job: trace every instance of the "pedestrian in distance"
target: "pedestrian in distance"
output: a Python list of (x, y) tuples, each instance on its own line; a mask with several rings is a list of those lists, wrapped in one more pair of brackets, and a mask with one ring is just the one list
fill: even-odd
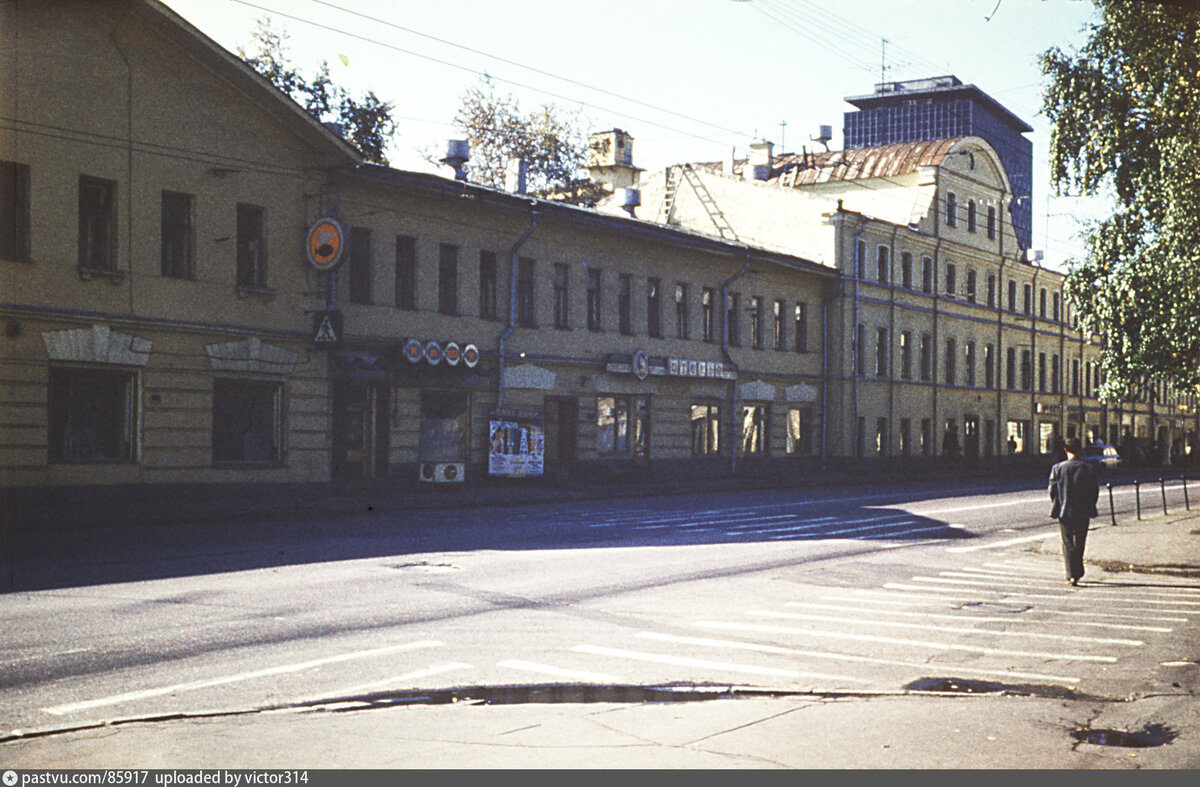
[(1096, 473), (1092, 466), (1078, 457), (1082, 449), (1079, 438), (1073, 438), (1065, 445), (1066, 459), (1053, 465), (1049, 477), (1049, 492), (1052, 504), (1050, 516), (1059, 520), (1068, 584), (1077, 586), (1084, 573), (1083, 558), (1086, 539), (1091, 518), (1099, 515), (1096, 506), (1099, 493), (1099, 486)]

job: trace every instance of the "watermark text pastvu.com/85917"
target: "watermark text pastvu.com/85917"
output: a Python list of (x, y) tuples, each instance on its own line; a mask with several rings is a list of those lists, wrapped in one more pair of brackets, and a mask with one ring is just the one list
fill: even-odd
[(4, 787), (25, 787), (29, 785), (159, 785), (163, 787), (190, 785), (221, 785), (225, 787), (242, 787), (246, 785), (309, 785), (309, 773), (304, 770), (239, 770), (207, 769), (171, 770), (91, 769), (85, 770), (5, 770), (0, 778)]

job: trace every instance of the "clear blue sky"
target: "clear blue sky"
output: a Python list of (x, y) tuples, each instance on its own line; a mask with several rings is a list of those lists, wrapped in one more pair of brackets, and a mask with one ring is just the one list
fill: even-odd
[(327, 60), (334, 80), (357, 94), (369, 89), (393, 104), (399, 130), (389, 156), (394, 167), (428, 170), (421, 153), (442, 151), (446, 140), (458, 136), (451, 124), (462, 93), (486, 72), (528, 112), (547, 102), (566, 112), (578, 111), (588, 131), (620, 127), (634, 135), (634, 164), (651, 171), (679, 161), (719, 160), (731, 146), (744, 156), (750, 139), (760, 135), (792, 151), (806, 144), (820, 123), (834, 126), (833, 148), (840, 148), (845, 97), (871, 93), (883, 73), (888, 81), (951, 74), (982, 89), (1034, 127), (1034, 247), (1046, 250), (1046, 266), (1060, 269), (1068, 258), (1081, 254), (1077, 217), (1097, 212), (1094, 202), (1052, 197), (1046, 160), (1049, 125), (1040, 112), (1043, 80), (1037, 62), (1039, 54), (1055, 44), (1071, 52), (1086, 40), (1085, 25), (1096, 17), (1088, 0), (607, 0), (603, 3), (550, 0), (166, 0), (167, 4), (226, 49), (251, 48), (251, 34), (264, 16), (289, 35), (288, 54), (306, 75)]

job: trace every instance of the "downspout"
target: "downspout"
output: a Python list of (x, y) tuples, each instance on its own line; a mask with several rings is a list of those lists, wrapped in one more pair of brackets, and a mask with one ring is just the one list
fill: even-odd
[(518, 254), (520, 249), (536, 229), (539, 213), (536, 209), (536, 202), (531, 202), (530, 221), (530, 225), (514, 244), (510, 252), (510, 293), (507, 325), (498, 342), (499, 365), (498, 400), (497, 409), (503, 408), (505, 397), (505, 346), (507, 338), (513, 333), (515, 326)]
[(865, 348), (860, 345), (859, 329), (860, 267), (865, 269), (866, 259), (859, 259), (859, 245), (860, 237), (868, 222), (867, 217), (860, 214), (860, 225), (854, 236), (853, 255), (854, 266), (853, 271), (854, 290), (853, 295), (853, 323), (851, 327), (852, 343), (854, 350), (851, 367), (852, 387), (853, 417), (851, 427), (854, 442), (853, 451), (854, 459), (859, 460), (865, 458), (865, 447), (863, 452), (864, 456), (859, 456), (859, 447), (865, 439), (865, 433), (860, 433), (859, 396), (859, 359), (862, 358), (865, 366)]
[(822, 403), (821, 426), (821, 442), (820, 457), (822, 470), (828, 469), (827, 433), (828, 427), (829, 353), (828, 317), (830, 304), (837, 298), (844, 295), (844, 285), (840, 279), (837, 291), (827, 297), (822, 297)]
[(747, 249), (745, 253), (745, 262), (741, 270), (730, 278), (722, 283), (721, 290), (721, 300), (723, 311), (723, 329), (721, 347), (722, 355), (734, 370), (734, 377), (732, 384), (731, 404), (730, 463), (731, 476), (736, 476), (738, 447), (736, 437), (737, 433), (739, 381), (738, 368), (729, 351), (729, 340), (730, 332), (728, 298), (728, 288), (748, 272), (750, 265), (750, 253)]
[(897, 382), (895, 373), (893, 349), (896, 344), (896, 289), (894, 278), (896, 260), (895, 249), (895, 242), (899, 228), (897, 224), (893, 228), (889, 250), (888, 268), (889, 309), (888, 345), (887, 349), (886, 368), (888, 384), (888, 432), (887, 439), (890, 444), (890, 435), (897, 429), (896, 418), (896, 392)]

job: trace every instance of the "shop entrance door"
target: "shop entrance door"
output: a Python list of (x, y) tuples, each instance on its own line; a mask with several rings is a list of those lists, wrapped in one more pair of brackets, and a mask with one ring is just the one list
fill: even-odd
[(335, 482), (344, 487), (361, 487), (386, 474), (388, 421), (387, 390), (381, 383), (345, 379), (335, 382), (333, 402), (333, 455), (332, 468)]
[(545, 460), (544, 471), (555, 484), (564, 484), (570, 481), (574, 473), (577, 450), (577, 416), (578, 400), (574, 397), (546, 397), (544, 410), (545, 424)]

